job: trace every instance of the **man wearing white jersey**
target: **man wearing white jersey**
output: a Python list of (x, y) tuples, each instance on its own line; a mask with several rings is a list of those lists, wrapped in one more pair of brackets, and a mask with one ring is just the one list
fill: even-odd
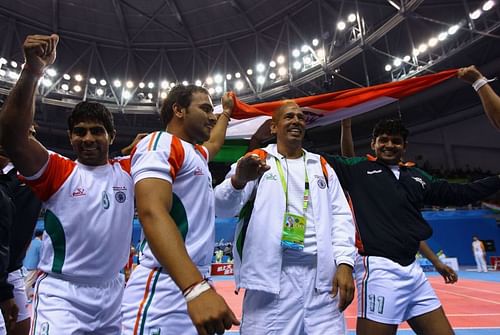
[(222, 97), (223, 112), (216, 123), (212, 102), (207, 89), (192, 85), (179, 85), (171, 89), (161, 108), (161, 117), (166, 131), (154, 132), (139, 142), (132, 154), (132, 175), (134, 180), (138, 213), (147, 242), (144, 247), (139, 266), (135, 269), (127, 283), (122, 308), (124, 335), (172, 334), (222, 334), (234, 324), (240, 324), (221, 296), (213, 290), (207, 280), (215, 241), (215, 222), (212, 182), (207, 162), (218, 152), (224, 141), (225, 133), (234, 102), (229, 92)]
[(216, 216), (231, 217), (240, 214), (241, 221), (238, 226), (235, 241), (235, 276), (237, 287), (245, 288), (241, 334), (256, 335), (285, 334), (290, 335), (313, 334), (346, 334), (345, 321), (342, 312), (352, 302), (354, 291), (352, 272), (356, 250), (354, 244), (355, 231), (350, 210), (336, 174), (321, 156), (304, 150), (302, 144), (305, 132), (305, 117), (296, 102), (286, 101), (274, 112), (271, 124), (271, 132), (277, 135), (277, 143), (251, 152), (234, 164), (225, 181), (215, 188)]
[(133, 182), (128, 172), (130, 164), (128, 160), (108, 160), (108, 150), (115, 136), (112, 114), (102, 105), (97, 103), (83, 102), (76, 105), (68, 120), (68, 133), (70, 142), (78, 159), (74, 161), (49, 151), (35, 139), (28, 136), (28, 131), (33, 121), (35, 93), (39, 80), (45, 69), (55, 61), (58, 36), (31, 35), (26, 38), (23, 46), (26, 62), (19, 79), (10, 94), (0, 115), (0, 142), (18, 170), (42, 201), (45, 209), (45, 233), (39, 267), (43, 274), (36, 280), (31, 334), (55, 335), (64, 334), (120, 334), (121, 326), (120, 310), (123, 282), (118, 273), (127, 260), (132, 228), (133, 210)]

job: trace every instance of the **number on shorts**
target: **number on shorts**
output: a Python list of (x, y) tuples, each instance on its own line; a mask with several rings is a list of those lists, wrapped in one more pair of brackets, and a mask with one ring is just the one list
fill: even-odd
[(39, 335), (49, 335), (49, 326), (48, 322), (45, 322), (41, 324), (40, 328)]
[(382, 314), (383, 314), (384, 306), (384, 302), (385, 298), (382, 296), (375, 296), (374, 294), (370, 294), (368, 297), (368, 307), (371, 312), (375, 312), (375, 308), (377, 311), (377, 313)]

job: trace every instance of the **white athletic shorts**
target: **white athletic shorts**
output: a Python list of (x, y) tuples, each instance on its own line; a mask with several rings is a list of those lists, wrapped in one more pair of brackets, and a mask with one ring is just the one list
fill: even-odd
[(399, 324), (414, 317), (419, 316), (437, 309), (441, 306), (440, 302), (417, 261), (407, 266), (403, 266), (384, 257), (368, 256), (362, 256), (358, 255), (356, 259), (355, 270), (358, 304), (358, 317), (365, 318), (377, 322), (387, 324)]
[(30, 318), (30, 313), (28, 309), (27, 297), (26, 296), (24, 277), (22, 270), (18, 269), (8, 274), (8, 282), (14, 286), (14, 298), (15, 302), (19, 309), (18, 317), (17, 318), (17, 322), (20, 322)]
[(5, 335), (7, 334), (6, 331), (5, 325), (2, 313), (0, 311), (0, 335)]
[(337, 335), (347, 334), (344, 316), (338, 311), (338, 297), (332, 298), (329, 292), (319, 292), (315, 289), (316, 267), (316, 257), (311, 256), (308, 262), (295, 262), (289, 258), (283, 261), (280, 282), (280, 294), (275, 294), (247, 289), (244, 296), (242, 324), (239, 332), (243, 335), (322, 335), (326, 334)]
[[(122, 316), (123, 322), (122, 335), (196, 335), (198, 334), (187, 311), (187, 305), (181, 291), (169, 275), (164, 272), (161, 272), (161, 268), (149, 268), (139, 264), (132, 273), (127, 283), (122, 304)], [(203, 275), (208, 275), (208, 269), (200, 270)]]
[(121, 331), (121, 323), (120, 308), (123, 292), (124, 283), (122, 278), (117, 274), (115, 278), (99, 283), (77, 283), (61, 279), (49, 274), (43, 273), (37, 280), (35, 287), (30, 335), (61, 335), (65, 334), (80, 335), (119, 335)]

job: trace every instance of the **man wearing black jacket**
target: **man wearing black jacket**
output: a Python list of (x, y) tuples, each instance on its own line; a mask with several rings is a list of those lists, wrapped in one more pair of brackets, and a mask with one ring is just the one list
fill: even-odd
[(346, 158), (337, 156), (325, 155), (326, 159), (333, 167), (344, 189), (349, 195), (357, 228), (357, 243), (359, 255), (356, 261), (355, 270), (358, 293), (358, 308), (357, 335), (377, 334), (382, 335), (395, 335), (398, 325), (406, 320), (417, 334), (430, 335), (449, 335), (453, 332), (438, 299), (415, 258), (420, 242), (429, 238), (432, 234), (432, 230), (419, 211), (425, 205), (455, 205), (462, 206), (481, 199), (499, 190), (500, 186), (500, 176), (489, 177), (469, 184), (451, 184), (443, 180), (434, 178), (410, 163), (403, 163), (402, 158), (407, 145), (408, 130), (403, 126), (400, 120), (383, 120), (374, 127), (371, 146), (376, 156)]
[[(3, 293), (8, 287), (7, 281), (9, 260), (9, 242), (11, 233), (12, 219), (14, 212), (14, 206), (10, 198), (3, 190), (0, 186), (0, 306), (4, 305), (4, 301), (8, 300), (13, 297)], [(6, 333), (5, 318), (8, 322), (11, 320), (15, 320), (17, 317), (17, 312), (15, 309), (11, 309), (3, 317), (3, 307), (0, 315), (0, 335), (5, 335)]]
[[(30, 314), (26, 307), (27, 303), (24, 282), (21, 270), (27, 248), (31, 240), (41, 207), (41, 203), (32, 192), (30, 188), (18, 179), (17, 171), (0, 148), (0, 188), (4, 196), (2, 199), (6, 206), (11, 206), (12, 215), (10, 223), (6, 220), (1, 223), (2, 237), (0, 241), (0, 261), (2, 265), (0, 269), (0, 305), (7, 329), (9, 335), (28, 335), (30, 325)], [(34, 127), (29, 131), (34, 135)], [(1, 250), (8, 250), (7, 254)]]

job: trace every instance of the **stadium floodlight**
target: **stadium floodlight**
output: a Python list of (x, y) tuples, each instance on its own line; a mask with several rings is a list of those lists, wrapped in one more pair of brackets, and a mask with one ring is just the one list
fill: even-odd
[(243, 89), (244, 88), (244, 84), (243, 81), (239, 80), (235, 82), (235, 88), (239, 91)]
[(449, 35), (453, 35), (459, 30), (459, 26), (458, 25), (454, 25), (452, 26), (448, 29), (448, 33)]
[(216, 74), (214, 77), (214, 82), (217, 84), (219, 84), (223, 82), (223, 78), (221, 74)]
[(469, 14), (469, 17), (473, 20), (478, 20), (482, 13), (481, 9), (478, 9), (473, 12)]
[(494, 1), (488, 0), (490, 1), (487, 1), (483, 4), (482, 9), (484, 11), (488, 11), (492, 9), (495, 4), (495, 1)]

